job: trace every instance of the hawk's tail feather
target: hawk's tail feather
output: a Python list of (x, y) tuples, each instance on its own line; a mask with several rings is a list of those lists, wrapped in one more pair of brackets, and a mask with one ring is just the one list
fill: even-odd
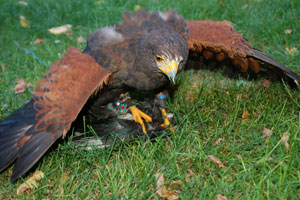
[(36, 132), (35, 127), (36, 122), (35, 117), (36, 112), (33, 107), (33, 101), (31, 100), (11, 115), (5, 120), (0, 123), (0, 171), (2, 171), (8, 167), (16, 160), (16, 161), (11, 178), (12, 182), (16, 181), (19, 177), (26, 173), (39, 159), (46, 151), (54, 141), (48, 138), (52, 136), (47, 131), (40, 132)]
[[(5, 120), (1, 122), (0, 123), (0, 171), (1, 171), (8, 167), (18, 156), (18, 143), (22, 137), (22, 128), (26, 127), (26, 124), (30, 124), (31, 123), (27, 123), (32, 116), (28, 116), (25, 114), (24, 116), (25, 110), (30, 110), (30, 107), (32, 107), (32, 100), (24, 105)], [(18, 119), (18, 117), (23, 116), (20, 118), (27, 119), (27, 122), (22, 121), (24, 120)]]
[(50, 139), (51, 135), (49, 132), (43, 131), (43, 132), (36, 134), (32, 137), (31, 137), (29, 141), (25, 143), (23, 147), (19, 150), (19, 157), (15, 164), (11, 178), (12, 183), (13, 182), (28, 171), (44, 154), (50, 147), (53, 143), (54, 141)]

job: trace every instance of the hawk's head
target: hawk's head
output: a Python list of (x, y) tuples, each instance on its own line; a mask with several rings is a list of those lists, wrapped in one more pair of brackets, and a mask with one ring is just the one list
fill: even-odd
[(138, 53), (147, 64), (150, 67), (156, 72), (162, 73), (166, 75), (172, 83), (174, 83), (177, 72), (182, 69), (187, 59), (188, 55), (188, 50), (187, 41), (179, 34), (171, 30), (164, 28), (160, 29), (154, 30), (150, 32), (143, 38), (139, 41), (140, 52)]

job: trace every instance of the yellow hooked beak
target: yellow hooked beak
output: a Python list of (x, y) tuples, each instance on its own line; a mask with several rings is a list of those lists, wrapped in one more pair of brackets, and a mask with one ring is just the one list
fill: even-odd
[(162, 62), (158, 64), (158, 68), (166, 75), (173, 84), (175, 83), (175, 79), (178, 69), (177, 63), (174, 61), (169, 62), (165, 61), (163, 62)]

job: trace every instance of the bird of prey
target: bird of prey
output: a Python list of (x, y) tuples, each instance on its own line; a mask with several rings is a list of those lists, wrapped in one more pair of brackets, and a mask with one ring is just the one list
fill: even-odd
[[(83, 52), (75, 48), (70, 48), (61, 60), (53, 64), (35, 89), (30, 100), (6, 119), (0, 123), (0, 172), (15, 162), (11, 181), (15, 181), (32, 167), (58, 138), (65, 137), (71, 126), (81, 112), (87, 108), (96, 111), (100, 107), (119, 98), (121, 93), (132, 92), (142, 95), (154, 94), (162, 91), (170, 84), (174, 83), (177, 74), (182, 71), (184, 67), (193, 67), (201, 61), (214, 60), (219, 63), (224, 62), (231, 63), (233, 71), (239, 71), (254, 76), (261, 72), (276, 79), (283, 79), (292, 86), (298, 85), (300, 77), (290, 70), (264, 53), (250, 46), (246, 39), (234, 30), (230, 22), (226, 21), (221, 22), (205, 21), (187, 21), (173, 10), (165, 12), (149, 12), (145, 10), (141, 10), (135, 13), (126, 12), (123, 16), (123, 21), (116, 25), (101, 28), (88, 36), (87, 45)], [(143, 127), (143, 132), (147, 132), (144, 122), (151, 122), (152, 118), (132, 104), (129, 109), (134, 120)]]

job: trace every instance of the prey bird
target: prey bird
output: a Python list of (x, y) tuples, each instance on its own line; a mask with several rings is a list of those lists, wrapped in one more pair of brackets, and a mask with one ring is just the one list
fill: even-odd
[[(143, 9), (135, 13), (125, 12), (123, 16), (123, 21), (118, 24), (101, 28), (88, 36), (86, 48), (82, 52), (75, 48), (70, 48), (62, 59), (52, 64), (49, 70), (41, 80), (32, 94), (32, 98), (20, 108), (0, 123), (0, 171), (4, 170), (15, 162), (11, 179), (12, 183), (26, 173), (45, 153), (58, 138), (64, 138), (75, 120), (84, 110), (89, 109), (95, 112), (102, 106), (114, 101), (119, 98), (122, 93), (131, 92), (141, 94), (155, 94), (164, 90), (169, 85), (175, 82), (176, 75), (186, 68), (194, 67), (203, 62), (215, 61), (216, 65), (226, 62), (233, 73), (238, 73), (253, 77), (261, 73), (277, 80), (283, 80), (293, 87), (298, 86), (300, 79), (298, 75), (266, 54), (252, 47), (244, 37), (238, 33), (228, 21), (217, 22), (213, 21), (189, 21), (180, 16), (174, 10), (163, 12), (149, 12)], [(133, 104), (129, 109), (134, 120), (141, 125), (143, 133), (148, 133), (145, 123), (153, 121), (151, 117)]]

